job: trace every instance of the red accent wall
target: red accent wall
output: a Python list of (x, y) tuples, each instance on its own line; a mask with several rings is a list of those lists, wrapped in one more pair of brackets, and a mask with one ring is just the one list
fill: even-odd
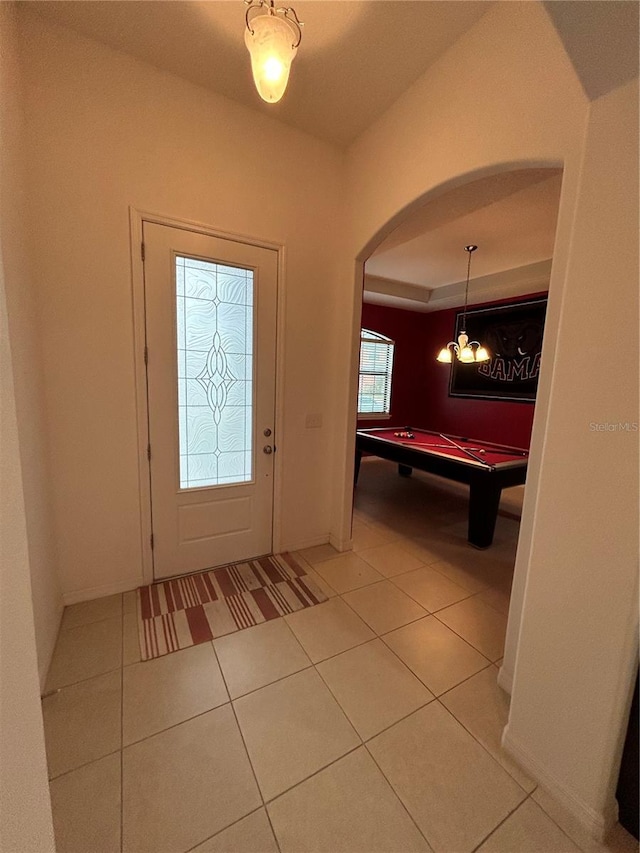
[[(457, 308), (428, 313), (421, 313), (364, 303), (362, 314), (362, 326), (390, 337), (396, 341), (390, 420), (382, 421), (359, 420), (358, 428), (378, 426), (412, 426), (525, 448), (529, 448), (535, 404), (491, 400), (487, 401), (450, 397), (448, 393), (450, 367), (437, 362), (436, 357), (441, 347), (454, 337)], [(545, 294), (537, 293), (515, 299), (481, 304), (486, 305), (520, 301)]]
[(425, 356), (423, 338), (423, 327), (425, 315), (421, 313), (372, 304), (364, 303), (362, 307), (362, 327), (382, 334), (395, 341), (391, 407), (392, 420), (358, 420), (358, 427), (363, 428), (380, 426), (411, 425), (418, 426), (419, 412), (418, 404), (425, 394)]

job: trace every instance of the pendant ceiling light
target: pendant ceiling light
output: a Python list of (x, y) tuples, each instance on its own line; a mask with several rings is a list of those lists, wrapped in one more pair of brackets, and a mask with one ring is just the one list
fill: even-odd
[(437, 357), (438, 361), (444, 363), (452, 363), (454, 353), (459, 361), (465, 363), (475, 363), (488, 361), (491, 357), (488, 351), (477, 341), (470, 341), (466, 332), (466, 318), (471, 261), (472, 253), (479, 248), (475, 245), (468, 245), (463, 248), (468, 254), (468, 260), (464, 306), (461, 329), (457, 342), (451, 341), (441, 350)]
[(247, 6), (246, 19), (245, 42), (251, 56), (252, 73), (257, 90), (261, 98), (268, 103), (276, 103), (282, 98), (288, 83), (290, 67), (301, 41), (303, 24), (299, 20), (293, 8), (289, 7), (276, 7), (274, 0), (244, 0)]

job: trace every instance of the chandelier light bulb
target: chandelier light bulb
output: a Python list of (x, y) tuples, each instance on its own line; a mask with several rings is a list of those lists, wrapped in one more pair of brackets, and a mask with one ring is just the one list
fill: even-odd
[(464, 363), (470, 363), (474, 361), (474, 355), (472, 349), (467, 346), (461, 349), (458, 356), (459, 360)]
[(279, 83), (286, 72), (284, 63), (276, 56), (269, 56), (265, 61), (263, 66), (264, 78), (271, 84), (275, 84)]

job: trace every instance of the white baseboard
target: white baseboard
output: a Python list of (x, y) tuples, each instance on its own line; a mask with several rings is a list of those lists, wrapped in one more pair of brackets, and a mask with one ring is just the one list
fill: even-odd
[(502, 734), (502, 745), (505, 750), (529, 776), (539, 783), (551, 797), (595, 839), (602, 841), (618, 819), (618, 808), (615, 800), (606, 808), (602, 811), (595, 810), (584, 802), (541, 763), (511, 735), (508, 723)]
[[(135, 579), (121, 581), (90, 588), (72, 591), (63, 594), (63, 602), (65, 606), (124, 592), (135, 589), (145, 584), (144, 578), (140, 577)], [(351, 550), (351, 539), (341, 540), (327, 533), (310, 539), (296, 541), (278, 549), (278, 551), (297, 551), (329, 543), (340, 552)]]
[(144, 584), (142, 577), (136, 579), (124, 580), (112, 583), (90, 588), (68, 592), (63, 594), (63, 601), (65, 606), (85, 601), (108, 596), (128, 591), (135, 589)]
[(312, 547), (314, 547), (328, 543), (330, 538), (329, 532), (312, 538), (301, 540), (295, 540), (286, 543), (277, 548), (274, 548), (274, 553), (297, 551)]
[(351, 537), (344, 539), (337, 537), (332, 534), (330, 537), (329, 542), (337, 551), (342, 552), (348, 551), (352, 550), (353, 546)]
[(352, 539), (343, 540), (331, 534), (328, 533), (311, 539), (294, 541), (293, 543), (289, 543), (277, 549), (276, 553), (285, 551), (289, 552), (294, 551), (300, 551), (309, 548), (327, 544), (332, 545), (336, 550), (341, 552), (351, 550), (352, 548)]
[(513, 679), (513, 672), (505, 667), (504, 661), (501, 667), (500, 667), (497, 679), (498, 684), (508, 695), (512, 695)]
[(46, 682), (51, 664), (62, 620), (64, 609), (64, 603), (61, 597), (56, 606), (55, 623), (55, 630), (52, 629), (48, 632), (45, 655), (45, 659), (39, 662), (39, 679), (41, 696), (44, 691)]

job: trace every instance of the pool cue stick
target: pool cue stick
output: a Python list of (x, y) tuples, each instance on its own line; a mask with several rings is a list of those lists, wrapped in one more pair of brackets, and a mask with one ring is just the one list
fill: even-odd
[(479, 462), (483, 465), (489, 468), (494, 468), (494, 466), (484, 460), (471, 451), (459, 445), (447, 436), (443, 434), (439, 434), (440, 437), (451, 443), (455, 447), (462, 452), (467, 453), (470, 457)]
[[(435, 444), (433, 445), (424, 445), (425, 447), (444, 448), (450, 448), (450, 445), (446, 444)], [(467, 450), (473, 451), (477, 451), (481, 448), (474, 447), (471, 447)]]
[[(446, 449), (450, 449), (451, 445), (449, 444), (431, 444), (406, 441), (399, 442), (408, 446), (417, 447), (423, 448), (427, 450), (435, 448)], [(468, 450), (474, 451), (478, 451), (480, 448), (472, 447)]]

